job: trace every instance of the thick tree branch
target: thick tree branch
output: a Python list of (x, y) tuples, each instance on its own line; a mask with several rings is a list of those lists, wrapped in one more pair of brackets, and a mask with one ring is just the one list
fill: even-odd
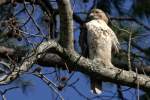
[[(117, 83), (123, 85), (125, 85), (131, 87), (136, 87), (138, 82), (139, 82), (139, 84), (140, 88), (146, 91), (149, 91), (150, 89), (150, 78), (147, 76), (146, 76), (139, 74), (137, 75), (135, 72), (122, 70), (123, 69), (113, 68), (109, 69), (106, 65), (99, 63), (94, 62), (90, 60), (80, 56), (79, 54), (72, 50), (68, 50), (61, 47), (57, 42), (53, 41), (49, 41), (47, 42), (43, 42), (37, 49), (37, 50), (36, 54), (35, 54), (29, 58), (22, 64), (20, 68), (22, 70), (18, 73), (20, 74), (24, 74), (22, 73), (24, 72), (31, 68), (34, 63), (36, 63), (36, 59), (42, 57), (44, 53), (48, 51), (52, 51), (55, 53), (56, 53), (64, 59), (71, 68), (77, 71), (79, 71), (86, 74), (90, 76), (92, 75), (92, 76), (94, 75), (97, 79), (101, 78), (105, 81), (107, 81)], [(8, 77), (5, 81), (0, 81), (0, 85), (1, 84), (5, 83), (10, 82), (10, 78), (12, 80), (16, 78), (18, 74), (14, 72), (12, 78), (12, 75), (9, 75), (9, 79)]]
[[(50, 66), (55, 67), (57, 64), (57, 67), (62, 66), (60, 67), (67, 68), (65, 67), (65, 63), (64, 61), (59, 55), (52, 53), (46, 53), (45, 55), (38, 59), (37, 60), (37, 64), (41, 65), (42, 66)], [(24, 52), (26, 51), (19, 50), (18, 49), (16, 53), (16, 50), (12, 48), (8, 48), (1, 46), (0, 47), (0, 55), (3, 55), (1, 56), (0, 57), (4, 58), (3, 57), (5, 58), (6, 55), (13, 57), (22, 58), (20, 57), (24, 56), (24, 53), (20, 53), (23, 55), (21, 55), (17, 53)], [(131, 65), (135, 67), (132, 69), (134, 72), (136, 67), (138, 69), (138, 73), (144, 74), (144, 73), (148, 75), (150, 75), (150, 67), (148, 66), (139, 66)], [(117, 62), (113, 62), (113, 64), (117, 66), (119, 68), (126, 70), (128, 70), (127, 66), (129, 65), (123, 63)], [(52, 58), (54, 59), (51, 59)]]
[[(129, 71), (122, 70), (117, 68), (109, 69), (104, 65), (102, 64), (97, 64), (88, 59), (86, 59), (83, 57), (82, 57), (75, 52), (73, 51), (68, 51), (61, 48), (57, 48), (56, 52), (57, 51), (59, 50), (59, 55), (63, 57), (64, 59), (68, 59), (65, 61), (67, 61), (69, 65), (76, 66), (72, 68), (76, 69), (74, 70), (80, 71), (89, 75), (94, 75), (97, 77), (95, 78), (100, 78), (101, 75), (104, 79), (104, 80), (112, 82), (119, 83), (123, 85), (131, 86), (132, 87), (136, 87), (138, 81), (140, 85), (140, 88), (144, 89), (142, 90), (146, 90), (150, 89), (150, 82), (149, 84), (150, 79), (149, 77), (142, 75), (138, 75), (137, 77), (136, 73)], [(58, 47), (60, 47), (59, 45)], [(102, 67), (99, 67), (100, 66)]]
[[(37, 64), (41, 65), (41, 66), (56, 67), (56, 64), (58, 68), (59, 66), (64, 69), (66, 69), (65, 63), (63, 59), (59, 56), (56, 54), (52, 53), (48, 53), (41, 58), (37, 60)], [(132, 71), (136, 72), (135, 71), (136, 67), (138, 69), (138, 73), (141, 74), (143, 74), (150, 75), (150, 66), (142, 66), (138, 65), (140, 66), (134, 65), (132, 65)], [(117, 68), (125, 70), (128, 70), (128, 65), (124, 63), (118, 62), (120, 61), (116, 62), (117, 61), (113, 62), (112, 62), (116, 67), (117, 65)], [(51, 59), (52, 58), (54, 59)]]
[(9, 55), (9, 56), (14, 54), (15, 53), (14, 49), (5, 47), (6, 46), (0, 46), (0, 57), (4, 56)]
[[(135, 72), (122, 70), (117, 68), (109, 69), (105, 65), (101, 64), (98, 64), (90, 60), (83, 57), (82, 57), (74, 51), (71, 51), (64, 49), (55, 42), (53, 41), (45, 43), (44, 43), (46, 47), (46, 43), (47, 44), (47, 49), (49, 49), (51, 48), (48, 48), (48, 45), (51, 45), (52, 43), (53, 50), (54, 48), (56, 52), (54, 53), (58, 53), (64, 60), (65, 58), (68, 65), (73, 66), (72, 68), (76, 70), (84, 73), (90, 76), (91, 75), (95, 75), (95, 77), (99, 79), (102, 76), (105, 81), (113, 82), (133, 87), (136, 87), (138, 81), (141, 89), (145, 90), (149, 90), (150, 88), (150, 78), (146, 76), (142, 75), (137, 75)], [(100, 66), (102, 67), (99, 67)]]
[(11, 0), (0, 0), (0, 5), (6, 4), (11, 2)]
[(74, 36), (73, 31), (73, 12), (71, 8), (70, 1), (71, 0), (58, 0), (59, 9), (60, 19), (60, 33), (61, 31), (60, 36), (60, 44), (64, 47), (68, 49), (74, 49), (74, 39), (73, 34)]
[[(61, 57), (56, 54), (52, 53), (47, 53), (47, 54), (37, 60), (37, 64), (38, 64), (42, 66), (46, 66), (50, 67), (48, 66), (55, 67), (58, 66), (56, 67), (62, 66), (60, 67), (66, 68), (65, 65), (65, 63)], [(54, 59), (51, 59), (52, 58)]]

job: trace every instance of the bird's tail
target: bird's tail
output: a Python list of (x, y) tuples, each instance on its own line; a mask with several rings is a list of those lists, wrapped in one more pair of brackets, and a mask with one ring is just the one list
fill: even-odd
[(95, 80), (92, 76), (90, 82), (91, 80), (91, 92), (95, 94), (101, 94), (102, 92), (102, 81), (96, 79)]

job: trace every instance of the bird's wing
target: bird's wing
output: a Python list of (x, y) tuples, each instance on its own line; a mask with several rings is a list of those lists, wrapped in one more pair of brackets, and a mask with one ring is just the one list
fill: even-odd
[(112, 49), (113, 47), (115, 51), (118, 52), (119, 52), (120, 44), (116, 35), (112, 29), (108, 26), (108, 31), (110, 34), (112, 41)]

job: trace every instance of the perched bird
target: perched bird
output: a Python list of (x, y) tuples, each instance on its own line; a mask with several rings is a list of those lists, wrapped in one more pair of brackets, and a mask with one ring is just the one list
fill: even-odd
[[(102, 10), (98, 9), (93, 9), (89, 15), (89, 20), (86, 24), (87, 34), (87, 40), (89, 55), (89, 59), (93, 60), (93, 61), (101, 63), (109, 67), (113, 67), (112, 63), (111, 62), (111, 52), (113, 47), (118, 53), (119, 44), (118, 40), (115, 34), (112, 30), (107, 24), (108, 24), (108, 19), (106, 15)], [(102, 92), (102, 81), (98, 80), (97, 80), (93, 77), (91, 77), (91, 89), (93, 93), (97, 94), (101, 94)]]

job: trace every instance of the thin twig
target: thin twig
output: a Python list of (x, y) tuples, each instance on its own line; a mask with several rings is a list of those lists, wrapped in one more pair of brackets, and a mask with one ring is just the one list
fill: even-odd
[[(38, 25), (34, 19), (29, 12), (27, 6), (26, 8), (26, 3), (24, 1), (23, 5), (24, 3), (25, 10), (29, 16), (36, 27), (37, 29), (43, 36), (45, 39), (45, 37), (44, 33), (43, 33)], [(35, 7), (33, 6), (32, 6), (33, 8)]]
[(127, 53), (128, 57), (128, 65), (129, 71), (132, 71), (131, 62), (131, 58), (130, 54), (131, 50), (131, 42), (132, 32), (129, 32), (129, 36), (128, 47), (128, 55)]
[(120, 100), (124, 100), (124, 97), (122, 91), (121, 85), (117, 84), (117, 88), (118, 96)]
[(8, 91), (19, 88), (20, 87), (11, 87), (4, 90), (5, 91), (0, 90), (0, 95), (2, 96), (2, 100), (7, 100), (5, 95)]
[(137, 91), (136, 89), (137, 93), (135, 94), (137, 94), (136, 98), (137, 96), (137, 100), (140, 100), (139, 96), (140, 98), (139, 91), (139, 86), (138, 75), (138, 71), (136, 67), (136, 71), (137, 75), (136, 78), (137, 76)]
[(113, 22), (110, 21), (112, 26), (116, 28), (121, 31), (128, 33), (129, 35), (128, 48), (128, 55), (127, 53), (128, 59), (128, 67), (130, 71), (132, 70), (131, 63), (130, 53), (131, 51), (131, 41), (132, 37), (131, 39), (132, 35), (132, 32), (129, 32), (129, 31), (122, 28), (120, 28), (117, 26), (111, 23)]
[(57, 88), (57, 86), (51, 81), (40, 72), (41, 73), (36, 72), (34, 73), (33, 74), (33, 75), (39, 78), (51, 88), (60, 98), (61, 100), (65, 100), (64, 99), (58, 91)]
[[(25, 22), (24, 21), (23, 25), (20, 26), (20, 28), (24, 26), (29, 22), (31, 18), (30, 16), (29, 16)], [(30, 14), (32, 17), (33, 12), (34, 14), (34, 7), (32, 7), (33, 9), (31, 10), (31, 14)], [(22, 10), (27, 10), (25, 8)]]
[(78, 90), (75, 86), (71, 85), (70, 87), (74, 89), (80, 96), (87, 100), (91, 100), (90, 99)]
[(133, 21), (140, 25), (144, 27), (145, 29), (150, 30), (150, 27), (144, 24), (144, 23), (133, 17), (127, 16), (129, 17), (114, 17), (110, 16), (110, 19), (113, 20), (120, 20)]

